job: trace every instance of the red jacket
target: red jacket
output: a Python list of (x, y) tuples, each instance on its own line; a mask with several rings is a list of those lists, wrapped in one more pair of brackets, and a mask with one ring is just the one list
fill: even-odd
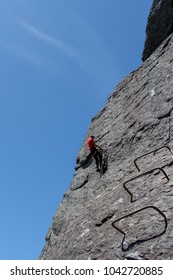
[(95, 143), (93, 138), (91, 137), (87, 140), (88, 148), (91, 149), (95, 147)]

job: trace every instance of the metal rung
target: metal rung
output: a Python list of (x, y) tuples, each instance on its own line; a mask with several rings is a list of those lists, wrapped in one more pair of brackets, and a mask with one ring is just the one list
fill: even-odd
[(158, 170), (161, 171), (167, 180), (168, 183), (169, 179), (169, 178), (165, 171), (164, 172), (163, 168), (155, 168), (153, 169), (148, 171), (144, 173), (140, 174), (139, 175), (134, 177), (127, 181), (123, 183), (123, 186), (128, 193), (130, 194), (131, 198), (131, 202), (135, 202), (133, 200), (133, 196), (132, 192), (130, 192), (128, 188), (127, 189), (126, 184), (133, 180), (146, 175)]
[[(123, 238), (121, 247), (122, 249), (122, 251), (127, 251), (133, 247), (134, 247), (135, 244), (139, 244), (150, 240), (158, 237), (162, 235), (166, 232), (167, 226), (168, 225), (166, 216), (165, 215), (161, 210), (154, 206), (147, 206), (133, 212), (118, 219), (113, 222), (112, 221), (112, 226), (122, 234), (124, 235)], [(119, 227), (115, 226), (115, 223), (120, 221), (127, 217), (131, 216), (146, 209), (150, 209), (151, 208), (155, 210), (163, 217), (165, 225), (163, 231), (158, 234), (156, 234), (151, 237), (141, 240), (139, 239), (129, 244), (128, 247), (125, 248), (124, 243), (126, 235), (126, 233), (122, 230)]]
[(139, 160), (141, 158), (146, 156), (147, 155), (151, 154), (155, 154), (157, 151), (165, 148), (168, 149), (172, 156), (173, 156), (173, 154), (170, 147), (166, 145), (163, 146), (159, 148), (144, 154), (138, 157), (134, 160), (134, 163), (138, 171), (140, 172), (139, 166), (137, 164), (137, 160)]

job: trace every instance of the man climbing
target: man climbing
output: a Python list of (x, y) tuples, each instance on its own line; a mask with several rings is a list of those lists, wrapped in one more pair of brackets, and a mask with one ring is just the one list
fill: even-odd
[(102, 161), (102, 155), (100, 151), (97, 149), (100, 149), (100, 147), (95, 144), (94, 138), (95, 138), (94, 136), (90, 136), (87, 141), (88, 147), (91, 153), (91, 154), (94, 158), (96, 162), (96, 168), (98, 169), (95, 169), (99, 172), (101, 167)]

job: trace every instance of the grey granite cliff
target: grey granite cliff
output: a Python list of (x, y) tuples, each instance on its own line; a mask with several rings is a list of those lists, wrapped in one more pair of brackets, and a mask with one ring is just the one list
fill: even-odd
[[(133, 259), (173, 259), (173, 132), (173, 35), (168, 31), (168, 36), (164, 35), (156, 50), (148, 50), (148, 59), (135, 71), (131, 73), (116, 87), (102, 111), (93, 118), (76, 160), (75, 173), (71, 184), (58, 208), (46, 237), (46, 243), (41, 254), (40, 259)], [(88, 151), (86, 145), (87, 138), (91, 134), (95, 136), (107, 156), (108, 162), (108, 168), (101, 178), (95, 170), (95, 162), (91, 159), (87, 161)], [(161, 11), (157, 11), (161, 16), (163, 7), (160, 3), (164, 1), (153, 1), (152, 11), (158, 4)], [(148, 23), (149, 26), (151, 21), (151, 12)]]
[(146, 29), (146, 38), (145, 45), (142, 57), (142, 60), (145, 61), (156, 49), (173, 31), (173, 0), (154, 0), (152, 5), (148, 19), (148, 23)]

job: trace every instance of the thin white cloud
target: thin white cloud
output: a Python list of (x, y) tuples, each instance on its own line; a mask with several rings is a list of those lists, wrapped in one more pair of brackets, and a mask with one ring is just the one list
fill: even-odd
[(87, 67), (87, 68), (91, 66), (88, 62), (88, 60), (83, 56), (71, 45), (63, 41), (53, 37), (43, 32), (37, 28), (34, 27), (34, 26), (27, 23), (23, 21), (18, 21), (18, 22), (25, 30), (38, 39), (42, 41), (61, 51), (77, 64), (79, 66), (84, 69)]
[(25, 29), (26, 30), (33, 35), (39, 39), (40, 39), (53, 46), (58, 48), (63, 51), (67, 53), (71, 53), (73, 51), (71, 46), (67, 44), (61, 40), (55, 38), (39, 30), (33, 26), (24, 22), (20, 21), (20, 23)]

